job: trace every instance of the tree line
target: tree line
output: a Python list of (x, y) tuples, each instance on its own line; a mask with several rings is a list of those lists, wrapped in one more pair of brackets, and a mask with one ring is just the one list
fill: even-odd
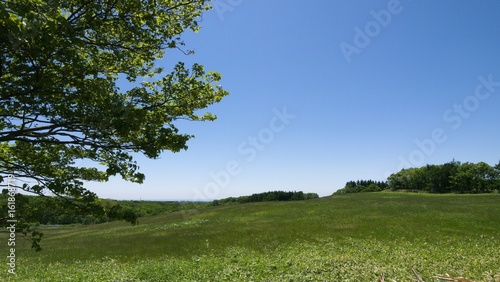
[(253, 194), (249, 196), (233, 197), (226, 198), (218, 200), (214, 200), (212, 203), (214, 206), (231, 204), (248, 203), (255, 202), (278, 201), (290, 201), (305, 200), (319, 198), (318, 194), (314, 193), (305, 193), (302, 191), (295, 192), (275, 191), (269, 191), (271, 192), (257, 193)]
[(433, 165), (429, 164), (418, 168), (411, 168), (403, 169), (396, 173), (390, 175), (386, 181), (360, 180), (347, 182), (344, 188), (338, 190), (333, 194), (340, 194), (366, 192), (375, 192), (384, 190), (399, 191), (425, 192), (432, 193), (488, 193), (500, 191), (500, 163), (494, 166), (491, 166), (485, 162), (473, 163), (467, 162), (463, 163), (453, 160), (449, 162), (441, 165)]
[[(95, 213), (83, 214), (75, 207), (65, 205), (64, 199), (59, 197), (38, 196), (15, 194), (16, 212), (20, 221), (25, 221), (29, 219), (32, 224), (51, 225), (82, 224), (85, 225), (102, 223), (120, 220), (124, 220), (134, 224), (138, 223), (138, 218), (148, 216), (185, 210), (206, 207), (211, 203), (200, 202), (149, 201), (123, 200), (100, 199), (99, 203), (104, 213), (99, 212)], [(8, 196), (5, 188), (0, 195), (0, 214), (8, 214), (7, 206)]]
[(393, 174), (388, 177), (388, 181), (389, 189), (395, 191), (399, 190), (422, 191), (432, 193), (491, 193), (500, 189), (500, 163), (494, 166), (491, 166), (485, 162), (473, 163), (468, 162), (462, 163), (454, 160), (441, 165), (428, 165), (418, 168), (403, 169), (397, 173)]
[[(242, 203), (270, 201), (283, 201), (304, 200), (318, 198), (318, 194), (314, 193), (272, 191), (248, 196), (234, 197), (208, 202), (168, 201), (147, 201), (100, 199), (99, 204), (104, 213), (100, 212), (86, 214), (82, 214), (78, 208), (67, 204), (64, 199), (60, 197), (40, 196), (35, 196), (20, 194), (15, 194), (15, 199), (17, 214), (19, 222), (24, 222), (36, 225), (56, 225), (79, 224), (87, 225), (92, 224), (96, 224), (120, 220), (124, 220), (134, 224), (138, 224), (138, 218), (142, 217), (193, 209), (219, 205)], [(9, 196), (6, 188), (0, 195), (0, 214), (8, 214), (8, 206), (7, 204)], [(0, 221), (5, 222), (6, 218), (0, 218)]]
[(358, 181), (351, 181), (347, 182), (344, 188), (338, 190), (333, 194), (359, 193), (362, 192), (376, 192), (381, 191), (387, 189), (388, 185), (386, 181), (361, 180), (356, 180)]

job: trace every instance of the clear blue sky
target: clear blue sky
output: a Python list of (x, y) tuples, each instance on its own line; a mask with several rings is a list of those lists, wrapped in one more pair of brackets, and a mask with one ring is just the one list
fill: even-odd
[(188, 143), (189, 150), (174, 154), (166, 151), (159, 160), (137, 159), (147, 179), (142, 185), (127, 183), (116, 178), (106, 183), (89, 183), (88, 187), (102, 197), (120, 199), (170, 199), (203, 200), (245, 195), (272, 190), (300, 190), (326, 196), (343, 187), (346, 181), (361, 179), (385, 180), (387, 176), (403, 167), (445, 163), (454, 159), (464, 162), (484, 161), (492, 165), (500, 161), (500, 16), (500, 1), (413, 1), (409, 0), (345, 1), (318, 0), (314, 1), (218, 0), (213, 3), (217, 8), (203, 15), (201, 32), (185, 34), (186, 49), (194, 49), (196, 54), (188, 57), (171, 50), (159, 64), (168, 66), (178, 61), (197, 62), (223, 74), (222, 86), (232, 94), (208, 110), (219, 117), (212, 123), (180, 123), (179, 130), (197, 136)]

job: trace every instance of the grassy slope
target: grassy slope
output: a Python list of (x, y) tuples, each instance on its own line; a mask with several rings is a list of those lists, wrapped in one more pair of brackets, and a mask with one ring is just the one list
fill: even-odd
[[(214, 207), (143, 218), (136, 227), (123, 223), (111, 223), (86, 227), (71, 227), (45, 230), (42, 253), (34, 253), (19, 237), (17, 249), (17, 281), (37, 281), (48, 276), (54, 281), (235, 281), (241, 280), (272, 281), (314, 281), (318, 280), (357, 281), (376, 281), (379, 274), (384, 273), (386, 277), (408, 282), (413, 267), (428, 278), (440, 273), (468, 277), (480, 281), (488, 281), (489, 277), (500, 272), (500, 195), (439, 195), (392, 193), (383, 192), (340, 196), (297, 202), (273, 202)], [(6, 280), (6, 266), (2, 265), (0, 280)], [(2, 233), (0, 240), (7, 250), (6, 234)]]

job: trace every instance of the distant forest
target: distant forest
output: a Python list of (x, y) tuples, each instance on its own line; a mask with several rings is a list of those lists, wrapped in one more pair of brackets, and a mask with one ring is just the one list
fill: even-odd
[(387, 181), (378, 181), (366, 180), (350, 181), (346, 183), (345, 187), (335, 192), (334, 194), (340, 194), (366, 192), (375, 192), (384, 190), (401, 191), (426, 192), (431, 193), (487, 193), (498, 192), (500, 189), (500, 163), (492, 167), (485, 162), (473, 163), (465, 162), (464, 164), (454, 160), (441, 165), (428, 165), (418, 168), (412, 168), (404, 169), (389, 176)]
[[(211, 202), (190, 202), (160, 201), (145, 201), (101, 199), (100, 202), (107, 214), (99, 216), (91, 213), (84, 213), (76, 206), (70, 206), (70, 208), (64, 205), (64, 199), (58, 197), (38, 196), (15, 194), (15, 200), (18, 218), (23, 220), (29, 218), (35, 223), (45, 225), (85, 224), (84, 225), (108, 222), (116, 220), (125, 220), (132, 223), (137, 223), (138, 218), (141, 217), (174, 212), (178, 211), (196, 209), (209, 206)], [(4, 189), (0, 195), (0, 214), (8, 214), (8, 205), (7, 204), (9, 196)]]
[(318, 194), (314, 193), (305, 193), (301, 191), (296, 192), (274, 191), (269, 191), (271, 192), (257, 193), (249, 196), (233, 197), (212, 201), (214, 206), (230, 204), (247, 203), (255, 202), (278, 201), (290, 201), (305, 200), (319, 198)]
[[(229, 198), (218, 200), (211, 202), (191, 202), (187, 201), (183, 202), (167, 201), (145, 201), (100, 199), (100, 203), (104, 208), (107, 214), (99, 216), (91, 213), (84, 213), (75, 206), (70, 206), (64, 205), (64, 199), (57, 197), (24, 195), (20, 194), (15, 194), (15, 200), (18, 218), (22, 220), (29, 218), (36, 224), (47, 225), (83, 224), (85, 225), (103, 223), (118, 220), (125, 220), (137, 225), (139, 217), (182, 211), (193, 210), (210, 206), (253, 202), (274, 201), (283, 201), (302, 200), (318, 198), (318, 194), (313, 193), (273, 191), (234, 198)], [(9, 196), (6, 188), (0, 195), (0, 214), (8, 214), (8, 202)], [(6, 218), (0, 218), (0, 220), (6, 220)]]

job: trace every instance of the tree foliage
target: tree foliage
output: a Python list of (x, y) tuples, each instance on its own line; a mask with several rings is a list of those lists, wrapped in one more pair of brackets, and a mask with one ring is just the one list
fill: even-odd
[[(176, 152), (187, 149), (186, 142), (194, 136), (179, 132), (176, 122), (181, 119), (196, 121), (213, 121), (215, 116), (201, 110), (219, 101), (228, 94), (218, 83), (221, 78), (219, 73), (205, 71), (203, 65), (195, 64), (190, 68), (180, 61), (168, 74), (154, 64), (170, 50), (192, 53), (181, 49), (185, 45), (180, 36), (185, 30), (198, 31), (200, 16), (210, 8), (206, 0), (130, 0), (126, 1), (106, 0), (31, 0), (9, 0), (0, 2), (0, 172), (0, 182), (9, 174), (17, 178), (16, 187), (25, 191), (40, 195), (51, 194), (63, 198), (65, 203), (76, 206), (85, 213), (104, 213), (102, 207), (96, 204), (96, 195), (84, 188), (84, 181), (106, 181), (112, 176), (119, 175), (127, 181), (143, 183), (144, 177), (133, 157), (133, 153), (141, 153), (150, 158), (156, 158), (165, 150)], [(125, 80), (132, 85), (131, 89), (123, 91), (117, 86), (118, 80)], [(81, 160), (87, 160), (88, 165), (81, 165)], [(0, 185), (6, 187), (4, 180)]]
[(500, 163), (493, 167), (484, 162), (474, 163), (461, 163), (454, 160), (442, 165), (429, 165), (418, 168), (414, 168), (404, 169), (388, 177), (388, 185), (391, 190), (400, 190), (421, 191), (433, 193), (488, 193), (496, 191), (500, 188)]
[(371, 192), (376, 192), (381, 191), (387, 188), (387, 182), (383, 181), (365, 180), (358, 180), (356, 181), (351, 181), (347, 182), (344, 188), (338, 190), (333, 194), (346, 194), (350, 193)]
[[(138, 218), (143, 217), (186, 210), (198, 209), (211, 205), (211, 203), (205, 202), (197, 202), (155, 201), (148, 201), (99, 199), (99, 204), (105, 213), (82, 214), (78, 209), (72, 209), (66, 208), (63, 202), (64, 200), (59, 197), (45, 197), (16, 194), (15, 199), (18, 220), (28, 218), (36, 225), (54, 225), (81, 224), (85, 225), (96, 224), (114, 221), (118, 219), (126, 219), (130, 222), (138, 223)], [(0, 195), (0, 214), (8, 215), (8, 199), (9, 197), (7, 189), (4, 189)]]
[(249, 196), (233, 197), (226, 198), (218, 200), (215, 200), (211, 203), (215, 206), (228, 204), (247, 203), (256, 202), (279, 201), (292, 201), (314, 199), (319, 198), (318, 194), (314, 193), (305, 193), (301, 191), (288, 192), (282, 191), (269, 191), (271, 192), (256, 193)]
[(428, 165), (418, 168), (407, 168), (390, 175), (386, 181), (360, 180), (347, 182), (344, 188), (338, 190), (333, 194), (341, 194), (367, 192), (375, 192), (387, 189), (394, 191), (409, 191), (435, 193), (488, 193), (500, 191), (500, 161), (496, 166), (491, 166), (484, 162), (474, 163), (462, 163), (454, 160), (441, 165)]

